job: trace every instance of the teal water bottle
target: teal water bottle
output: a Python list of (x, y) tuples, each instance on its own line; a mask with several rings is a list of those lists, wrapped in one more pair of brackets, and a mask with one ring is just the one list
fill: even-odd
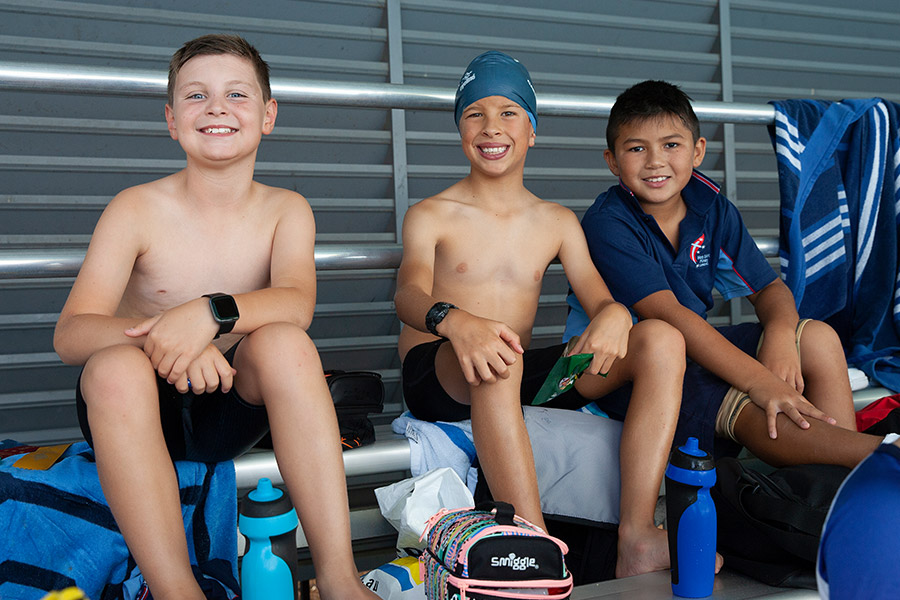
[(700, 598), (710, 596), (713, 590), (715, 567), (717, 524), (715, 506), (709, 491), (716, 481), (715, 467), (711, 456), (699, 448), (697, 438), (689, 437), (685, 445), (673, 450), (665, 474), (667, 529), (670, 555), (672, 591), (677, 597)]
[(241, 501), (238, 527), (246, 542), (246, 550), (242, 560), (241, 573), (242, 599), (247, 600), (295, 600), (297, 592), (297, 565), (296, 532), (298, 525), (298, 518), (287, 494), (279, 488), (274, 487), (268, 478), (260, 478), (256, 489), (250, 491)]

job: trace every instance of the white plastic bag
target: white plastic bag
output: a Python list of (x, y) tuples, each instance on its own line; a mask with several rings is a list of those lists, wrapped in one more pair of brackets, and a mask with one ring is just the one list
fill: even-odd
[(362, 583), (383, 600), (425, 600), (426, 596), (419, 570), (420, 566), (418, 559), (410, 556), (396, 559), (371, 571), (362, 577)]
[(442, 508), (452, 509), (457, 508), (471, 507), (475, 504), (472, 494), (454, 471), (446, 466), (375, 490), (380, 510), (385, 519), (399, 531), (397, 547), (402, 553), (408, 548), (423, 549), (426, 544), (418, 540), (425, 529), (425, 522)]

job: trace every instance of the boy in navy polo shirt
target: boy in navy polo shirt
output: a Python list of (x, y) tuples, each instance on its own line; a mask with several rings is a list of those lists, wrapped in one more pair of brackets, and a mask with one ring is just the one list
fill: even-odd
[[(741, 444), (771, 464), (832, 463), (853, 466), (878, 447), (879, 437), (856, 433), (852, 399), (842, 347), (836, 334), (825, 323), (799, 319), (791, 292), (770, 267), (744, 225), (736, 207), (721, 194), (717, 185), (697, 171), (707, 149), (689, 99), (678, 87), (662, 81), (644, 81), (620, 94), (610, 113), (604, 157), (619, 183), (600, 195), (581, 220), (593, 260), (616, 299), (629, 307), (640, 319), (655, 318), (668, 322), (683, 333), (689, 358), (679, 422), (674, 442), (681, 445), (689, 435), (699, 438), (702, 446), (718, 455), (738, 453)], [(759, 322), (715, 328), (706, 321), (706, 312), (712, 308), (714, 286), (726, 300), (745, 295), (754, 306)], [(579, 334), (584, 324), (583, 311), (570, 293), (566, 337)]]

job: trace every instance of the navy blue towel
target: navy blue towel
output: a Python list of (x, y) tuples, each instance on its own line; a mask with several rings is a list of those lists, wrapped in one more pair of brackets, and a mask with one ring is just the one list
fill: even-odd
[(813, 100), (788, 100), (772, 102), (777, 115), (770, 132), (777, 155), (781, 197), (780, 250), (782, 276), (795, 296), (800, 316), (827, 320), (840, 335), (850, 363), (861, 368), (881, 384), (896, 391), (900, 388), (900, 287), (898, 283), (898, 204), (900, 197), (900, 107), (891, 102), (874, 98), (836, 102)]
[[(49, 591), (77, 585), (92, 600), (132, 600), (141, 591), (143, 580), (126, 546), (102, 493), (92, 450), (82, 441), (71, 446), (57, 463), (47, 470), (27, 470), (12, 466), (19, 456), (11, 456), (0, 461), (0, 579), (0, 597), (4, 600), (39, 600)], [(185, 526), (192, 565), (208, 598), (231, 600), (239, 594), (237, 579), (237, 507), (234, 467), (231, 461), (210, 465), (185, 461), (176, 463)]]

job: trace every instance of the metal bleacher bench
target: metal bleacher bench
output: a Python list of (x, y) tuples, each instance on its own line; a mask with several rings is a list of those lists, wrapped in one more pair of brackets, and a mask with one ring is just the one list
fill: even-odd
[[(373, 501), (372, 488), (408, 477), (410, 465), (410, 449), (407, 440), (392, 433), (386, 424), (376, 428), (376, 442), (372, 445), (343, 452), (351, 506), (351, 527), (357, 564), (362, 569), (372, 568), (393, 557), (396, 532), (381, 516)], [(1, 63), (0, 68), (0, 89), (128, 95), (165, 95), (166, 74), (135, 70), (31, 64)], [(454, 97), (453, 90), (410, 85), (272, 80), (273, 93), (279, 100), (307, 104), (396, 109), (452, 110)], [(0, 247), (0, 279), (59, 278), (76, 276), (84, 256), (84, 248), (12, 249)], [(399, 265), (401, 250), (399, 244), (362, 244), (358, 245), (317, 245), (315, 259), (317, 271), (359, 269), (394, 269)], [(764, 125), (773, 121), (774, 111), (771, 106), (720, 102), (697, 102), (694, 106), (701, 121), (738, 124), (751, 123)], [(539, 113), (543, 115), (590, 117), (606, 117), (614, 98), (551, 94), (538, 96)], [(254, 486), (260, 477), (267, 477), (277, 484), (282, 483), (272, 451), (254, 451), (235, 459), (238, 494), (242, 494)], [(303, 532), (298, 531), (298, 547), (301, 551), (301, 578), (314, 577)], [(777, 254), (777, 239), (757, 238), (757, 245), (771, 258)], [(880, 391), (869, 392), (868, 400), (877, 398)], [(583, 598), (602, 597), (581, 594)]]

